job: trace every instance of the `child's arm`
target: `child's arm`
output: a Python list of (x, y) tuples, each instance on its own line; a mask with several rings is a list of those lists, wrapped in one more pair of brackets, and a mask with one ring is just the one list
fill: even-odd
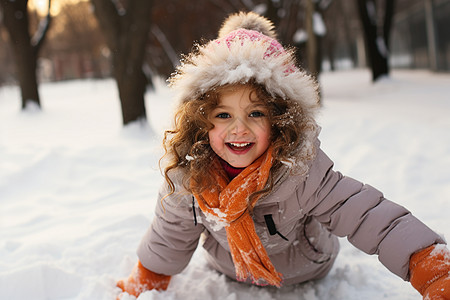
[(334, 234), (341, 237), (346, 237), (354, 246), (368, 254), (376, 254), (381, 262), (392, 272), (405, 280), (409, 280), (409, 265), (410, 257), (415, 253), (431, 245), (438, 244), (446, 244), (442, 238), (410, 213), (407, 209), (384, 198), (383, 194), (375, 188), (343, 175), (333, 170), (333, 162), (320, 150), (318, 155), (310, 169), (309, 175), (305, 182), (297, 191), (300, 204), (306, 214), (314, 216)]
[(163, 290), (167, 288), (172, 275), (180, 273), (187, 265), (196, 249), (199, 241), (200, 236), (204, 228), (202, 224), (194, 222), (194, 214), (192, 211), (192, 195), (185, 193), (176, 193), (166, 197), (161, 203), (161, 198), (167, 194), (167, 187), (165, 184), (159, 194), (155, 211), (155, 216), (150, 227), (144, 236), (137, 250), (139, 261), (126, 281), (118, 282), (118, 286), (124, 291), (137, 296), (146, 290), (155, 289)]
[(443, 245), (434, 245), (416, 253), (411, 257), (410, 264), (410, 282), (413, 287), (419, 291), (419, 293), (423, 295), (424, 299), (432, 299), (439, 300), (450, 299), (450, 251)]
[[(157, 273), (172, 275), (180, 273), (188, 264), (199, 243), (200, 236), (204, 229), (203, 224), (194, 222), (194, 216), (192, 202), (193, 196), (186, 193), (182, 195), (176, 193), (164, 199), (162, 204), (158, 199), (155, 211), (155, 216), (150, 227), (143, 237), (137, 250), (137, 255), (143, 266)], [(163, 191), (160, 196), (167, 195)]]

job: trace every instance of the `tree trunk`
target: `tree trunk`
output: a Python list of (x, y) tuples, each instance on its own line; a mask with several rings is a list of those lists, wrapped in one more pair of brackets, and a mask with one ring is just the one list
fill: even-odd
[(147, 79), (142, 70), (142, 66), (130, 66), (127, 60), (127, 56), (115, 54), (114, 59), (114, 74), (118, 89), (121, 103), (122, 117), (124, 125), (134, 121), (146, 119), (146, 113), (144, 97), (147, 84)]
[(388, 60), (388, 56), (389, 36), (391, 28), (394, 6), (394, 0), (385, 0), (385, 8), (383, 22), (382, 34), (380, 34), (377, 25), (376, 8), (374, 0), (358, 0), (358, 7), (364, 31), (365, 40), (369, 58), (370, 65), (372, 72), (372, 79), (375, 83), (381, 76), (388, 75), (390, 70)]
[(109, 0), (92, 0), (99, 23), (105, 35), (107, 42), (112, 54), (113, 72), (118, 87), (121, 104), (123, 123), (125, 125), (131, 122), (139, 120), (146, 119), (146, 114), (144, 96), (147, 84), (150, 79), (147, 79), (142, 69), (145, 55), (146, 44), (150, 30), (152, 1), (129, 0), (126, 7), (116, 7), (113, 1)]
[(3, 9), (4, 24), (9, 34), (14, 55), (16, 66), (17, 77), (21, 91), (22, 103), (22, 108), (26, 107), (28, 103), (33, 103), (40, 107), (41, 105), (38, 90), (36, 71), (36, 65), (38, 47), (32, 45), (29, 30), (29, 25), (27, 7), (27, 0), (18, 0), (14, 1), (2, 0), (0, 3)]
[(434, 17), (435, 11), (435, 4), (433, 0), (425, 0), (424, 6), (425, 12), (425, 18), (426, 22), (428, 51), (429, 62), (429, 66), (432, 71), (438, 71), (439, 62), (438, 47), (438, 40), (436, 26), (435, 15)]
[(308, 37), (306, 45), (307, 49), (307, 64), (309, 72), (314, 76), (318, 77), (319, 73), (319, 69), (317, 64), (318, 58), (318, 49), (317, 38), (316, 34), (314, 30), (314, 22), (315, 4), (313, 0), (306, 0), (306, 15), (305, 26), (307, 33)]
[(272, 21), (276, 28), (278, 29), (278, 24), (280, 23), (280, 19), (278, 11), (279, 9), (280, 3), (271, 0), (267, 0), (266, 5), (267, 3), (267, 10), (265, 16), (271, 21)]

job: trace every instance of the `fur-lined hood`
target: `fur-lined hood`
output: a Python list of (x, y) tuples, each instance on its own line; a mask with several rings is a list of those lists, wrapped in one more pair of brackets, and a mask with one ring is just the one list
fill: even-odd
[(195, 51), (186, 56), (169, 81), (170, 84), (178, 94), (178, 101), (183, 102), (198, 98), (207, 91), (226, 84), (246, 83), (251, 79), (265, 86), (266, 90), (272, 95), (299, 102), (308, 114), (313, 115), (319, 106), (318, 84), (314, 79), (296, 66), (295, 61), (295, 56), (292, 50), (285, 50), (275, 38), (272, 22), (254, 13), (241, 13), (230, 16), (225, 22), (219, 32), (219, 38), (202, 45), (198, 45)]

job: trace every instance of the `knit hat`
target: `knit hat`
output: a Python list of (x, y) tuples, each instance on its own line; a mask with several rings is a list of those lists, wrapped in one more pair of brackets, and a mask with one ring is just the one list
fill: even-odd
[(277, 41), (272, 22), (265, 18), (253, 12), (245, 13), (241, 12), (227, 18), (220, 29), (218, 38), (203, 45), (198, 45), (195, 51), (184, 58), (176, 71), (169, 80), (170, 85), (178, 92), (179, 101), (183, 102), (198, 98), (206, 92), (219, 86), (228, 84), (247, 83), (252, 79), (257, 83), (263, 85), (272, 96), (277, 96), (299, 102), (305, 113), (311, 116), (318, 107), (319, 100), (318, 85), (316, 81), (295, 65), (295, 56), (293, 50), (286, 49)]

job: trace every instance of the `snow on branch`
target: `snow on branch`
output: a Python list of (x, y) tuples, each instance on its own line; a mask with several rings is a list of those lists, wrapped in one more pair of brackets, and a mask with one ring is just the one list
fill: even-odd
[(49, 28), (51, 21), (51, 16), (50, 12), (51, 4), (51, 0), (48, 0), (48, 11), (47, 16), (40, 21), (37, 29), (31, 39), (31, 44), (35, 49), (39, 50), (39, 49), (43, 42), (45, 38), (45, 36)]

